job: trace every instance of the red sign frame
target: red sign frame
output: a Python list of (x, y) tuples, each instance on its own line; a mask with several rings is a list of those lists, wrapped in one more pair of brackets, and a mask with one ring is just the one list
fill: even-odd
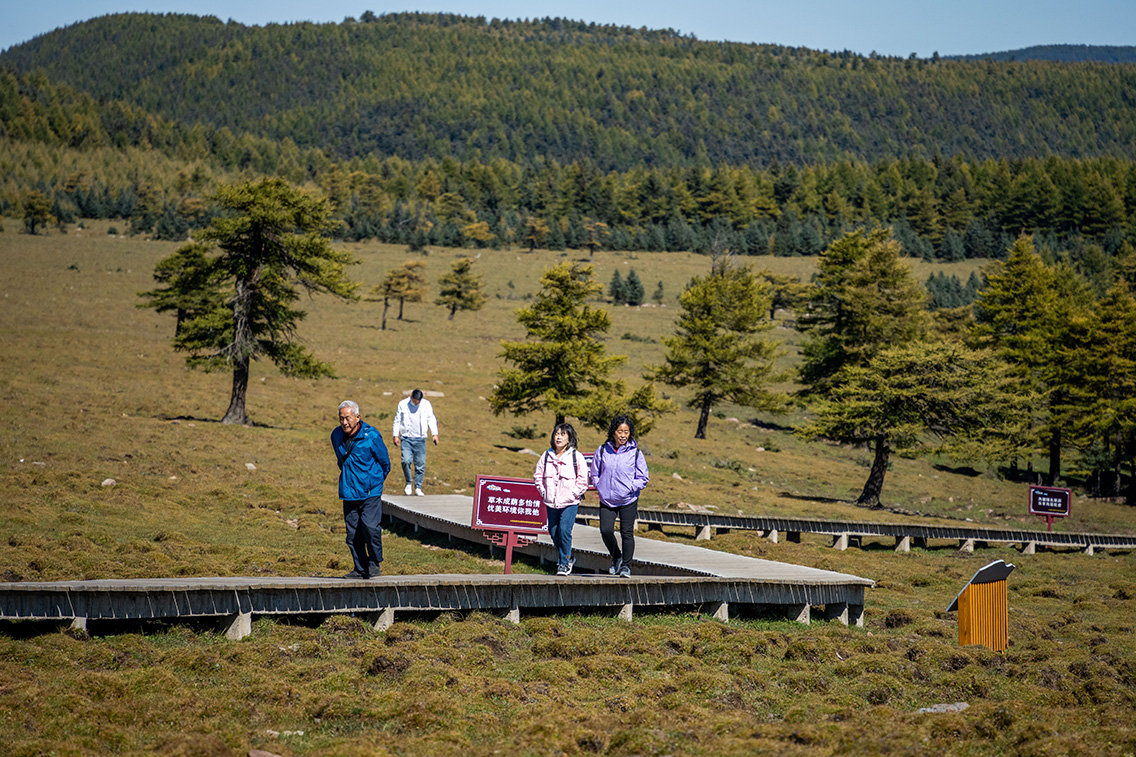
[(547, 534), (547, 515), (540, 493), (531, 479), (478, 475), (476, 481), (471, 526), (476, 529), (502, 531), (512, 531), (536, 534)]
[(1044, 517), (1047, 522), (1047, 530), (1052, 530), (1053, 519), (1071, 516), (1072, 492), (1070, 488), (1037, 486), (1031, 485), (1029, 489), (1029, 514)]

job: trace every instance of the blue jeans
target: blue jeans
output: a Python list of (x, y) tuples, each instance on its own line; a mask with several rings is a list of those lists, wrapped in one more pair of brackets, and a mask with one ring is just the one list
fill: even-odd
[(402, 437), (400, 441), (401, 449), (401, 462), (405, 480), (407, 484), (413, 483), (415, 488), (421, 488), (424, 478), (426, 447), (426, 438), (422, 437), (416, 438)]
[(568, 565), (571, 559), (572, 547), (572, 532), (579, 505), (575, 504), (561, 509), (546, 507), (549, 536), (558, 553), (558, 567)]
[(343, 507), (346, 532), (346, 542), (352, 558), (355, 571), (363, 575), (379, 575), (381, 563), (383, 559), (381, 530), (382, 500), (380, 495), (361, 500), (343, 500)]

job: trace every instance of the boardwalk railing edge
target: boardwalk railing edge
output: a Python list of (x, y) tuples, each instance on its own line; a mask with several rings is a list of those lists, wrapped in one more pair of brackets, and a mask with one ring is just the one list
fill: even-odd
[[(763, 516), (735, 516), (662, 510), (647, 510), (639, 509), (638, 522), (647, 525), (693, 527), (701, 540), (711, 538), (713, 531), (744, 530), (759, 531), (769, 535), (775, 541), (786, 535), (790, 541), (803, 532), (835, 537), (833, 547), (842, 548), (849, 546), (848, 537), (891, 537), (896, 539), (899, 551), (915, 542), (931, 539), (958, 540), (964, 548), (983, 542), (1023, 544), (1023, 551), (1032, 552), (1039, 546), (1056, 547), (1076, 547), (1090, 554), (1097, 549), (1136, 549), (1136, 535), (1040, 531), (1025, 529), (994, 529), (985, 527), (824, 520)], [(577, 517), (581, 519), (596, 519), (599, 515), (599, 506), (581, 506)]]

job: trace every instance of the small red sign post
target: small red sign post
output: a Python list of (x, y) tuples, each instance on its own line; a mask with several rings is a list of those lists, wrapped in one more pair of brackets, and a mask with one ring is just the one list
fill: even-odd
[(485, 531), (486, 540), (505, 548), (505, 574), (511, 573), (512, 552), (514, 547), (526, 545), (537, 539), (540, 534), (547, 533), (547, 518), (540, 494), (532, 480), (505, 477), (479, 476), (476, 481), (472, 521), (471, 527)]
[(1071, 504), (1072, 494), (1070, 489), (1055, 487), (1029, 486), (1029, 510), (1030, 514), (1046, 517), (1048, 531), (1052, 530), (1053, 519), (1059, 517), (1068, 517), (1071, 513)]

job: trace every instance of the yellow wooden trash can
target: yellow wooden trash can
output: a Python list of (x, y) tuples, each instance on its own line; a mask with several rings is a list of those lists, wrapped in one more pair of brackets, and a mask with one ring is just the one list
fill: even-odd
[(1007, 578), (1016, 566), (997, 560), (980, 569), (962, 590), (948, 608), (948, 612), (958, 610), (959, 645), (983, 645), (994, 651), (1004, 651), (1008, 644), (1007, 627), (1008, 623)]

